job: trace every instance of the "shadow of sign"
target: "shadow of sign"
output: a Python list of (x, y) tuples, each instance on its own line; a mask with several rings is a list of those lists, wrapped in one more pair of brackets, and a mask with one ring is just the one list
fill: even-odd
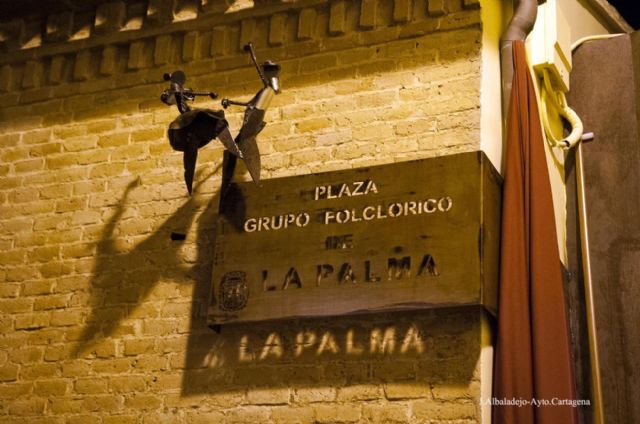
[(327, 386), (338, 387), (356, 384), (415, 383), (468, 386), (472, 379), (480, 353), (480, 307), (438, 309), (416, 312), (401, 312), (359, 316), (228, 325), (222, 327), (219, 334), (207, 329), (204, 315), (193, 317), (183, 377), (182, 395), (217, 393), (250, 388), (305, 387)]

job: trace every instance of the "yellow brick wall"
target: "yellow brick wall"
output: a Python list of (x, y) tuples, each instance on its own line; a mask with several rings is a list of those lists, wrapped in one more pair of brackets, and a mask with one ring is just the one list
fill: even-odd
[[(480, 150), (480, 56), (482, 32), (477, 0), (361, 0), (355, 1), (235, 2), (236, 9), (223, 14), (226, 3), (189, 1), (167, 2), (151, 0), (142, 12), (114, 4), (97, 8), (98, 19), (79, 14), (65, 27), (65, 14), (2, 23), (4, 53), (0, 63), (0, 423), (187, 423), (479, 422), (480, 310), (456, 309), (229, 326), (217, 334), (207, 328), (204, 317), (209, 294), (222, 148), (214, 141), (199, 156), (194, 196), (188, 199), (182, 178), (182, 154), (172, 151), (164, 133), (177, 112), (159, 102), (163, 72), (184, 69), (191, 87), (247, 99), (260, 85), (240, 46), (253, 39), (260, 59), (270, 58), (282, 63), (282, 91), (267, 114), (268, 125), (260, 137), (264, 178), (301, 174)], [(233, 133), (238, 129), (241, 116), (238, 110), (228, 113)], [(187, 233), (186, 241), (171, 241), (172, 231)], [(47, 27), (40, 39), (28, 31)], [(201, 100), (201, 107), (218, 107), (214, 102)]]

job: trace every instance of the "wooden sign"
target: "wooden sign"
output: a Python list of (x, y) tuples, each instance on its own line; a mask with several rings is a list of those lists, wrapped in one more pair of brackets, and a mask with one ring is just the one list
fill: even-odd
[(495, 314), (499, 243), (500, 177), (482, 152), (472, 152), (434, 158), (351, 170), (266, 180), (259, 187), (252, 182), (233, 184), (224, 200), (217, 227), (211, 299), (208, 314), (209, 325), (300, 317), (332, 316), (370, 312), (481, 304)]

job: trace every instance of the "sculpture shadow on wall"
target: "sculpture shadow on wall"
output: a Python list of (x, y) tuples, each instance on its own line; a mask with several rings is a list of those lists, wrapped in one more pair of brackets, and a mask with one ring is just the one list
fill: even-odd
[[(235, 229), (236, 231), (240, 232), (244, 231), (243, 226), (246, 219), (246, 204), (244, 195), (237, 183), (231, 183), (225, 193), (219, 206), (217, 213), (220, 215), (225, 216), (227, 222), (231, 224)], [(210, 211), (211, 214), (216, 212)], [(200, 235), (200, 229), (198, 233)]]
[[(198, 196), (192, 196), (172, 214), (149, 236), (129, 249), (119, 247), (116, 230), (125, 213), (129, 195), (140, 183), (138, 179), (134, 179), (126, 188), (113, 214), (104, 227), (96, 249), (95, 262), (89, 287), (90, 293), (89, 303), (92, 309), (85, 322), (85, 326), (73, 351), (74, 356), (91, 353), (91, 349), (97, 348), (102, 340), (119, 333), (128, 334), (134, 333), (132, 328), (124, 328), (120, 324), (125, 318), (129, 317), (150, 293), (158, 282), (163, 280), (191, 284), (193, 279), (190, 275), (196, 266), (187, 262), (180, 252), (185, 243), (185, 238), (179, 233), (185, 233), (192, 225), (198, 210)], [(199, 179), (201, 184), (220, 169), (219, 165), (208, 175)]]

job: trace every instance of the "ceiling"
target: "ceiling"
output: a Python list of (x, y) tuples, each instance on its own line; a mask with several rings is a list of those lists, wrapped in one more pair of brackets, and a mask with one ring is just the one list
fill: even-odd
[(95, 9), (98, 4), (105, 3), (105, 0), (0, 0), (0, 20), (4, 21), (16, 17), (25, 17), (34, 14), (34, 10), (39, 15), (54, 13), (62, 11), (87, 11)]
[[(40, 15), (59, 12), (65, 10), (80, 11), (85, 11), (94, 10), (97, 5), (105, 2), (107, 0), (0, 0), (0, 21), (6, 21), (18, 16), (25, 17), (35, 12)], [(640, 9), (637, 0), (608, 0), (612, 5), (617, 8), (620, 13), (635, 30), (640, 29)], [(127, 3), (131, 4), (145, 2), (145, 0), (123, 0)]]

